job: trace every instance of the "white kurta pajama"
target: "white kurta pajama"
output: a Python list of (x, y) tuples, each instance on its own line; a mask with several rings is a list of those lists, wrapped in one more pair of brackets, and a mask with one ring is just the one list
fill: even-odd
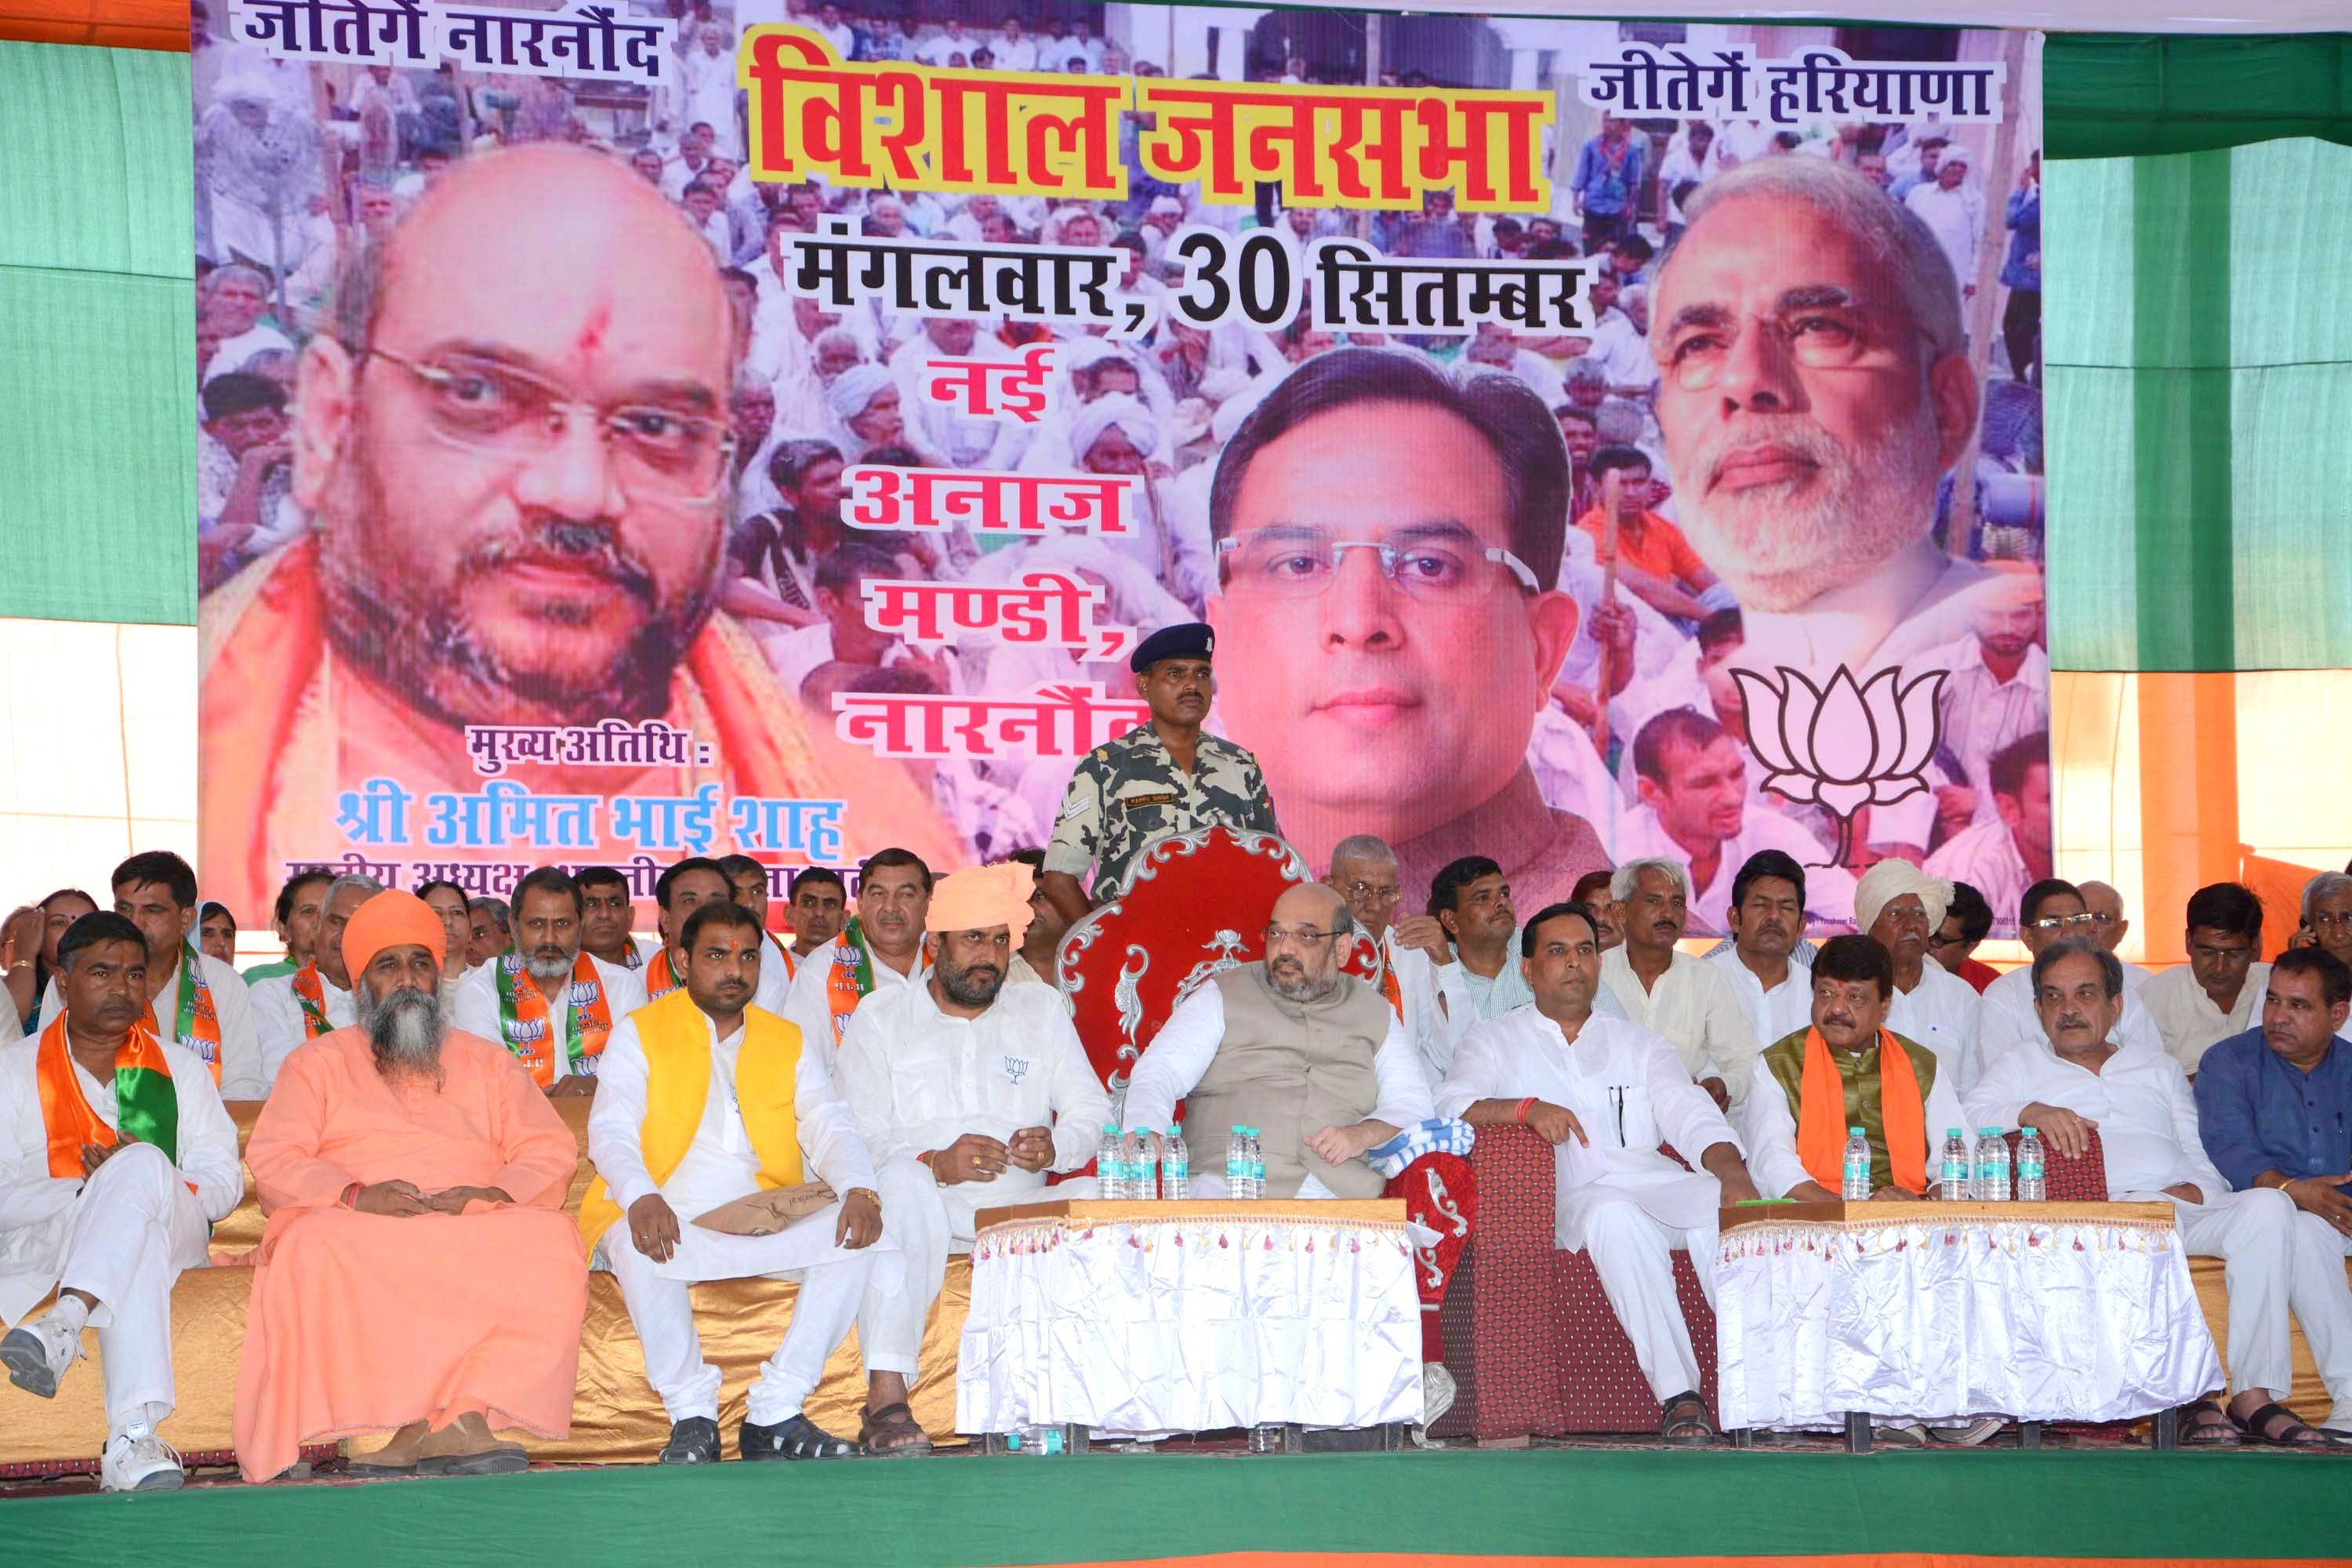
[(1711, 1098), (1692, 1081), (1672, 1043), (1640, 1026), (1597, 1016), (1588, 1018), (1574, 1042), (1537, 1008), (1526, 1007), (1479, 1026), (1459, 1041), (1452, 1069), (1436, 1092), (1437, 1113), (1458, 1118), (1476, 1100), (1538, 1099), (1574, 1112), (1591, 1142), (1570, 1140), (1555, 1148), (1557, 1247), (1588, 1253), (1653, 1391), (1662, 1402), (1699, 1387), (1699, 1367), (1676, 1295), (1671, 1251), (1687, 1250), (1706, 1297), (1713, 1303), (1720, 1183), (1705, 1170), (1685, 1170), (1657, 1151), (1663, 1141), (1696, 1167), (1706, 1148), (1740, 1142)]
[[(503, 1030), (497, 986), (499, 963), (495, 960), (469, 970), (459, 984), (452, 1010), (457, 1028), (514, 1047)], [(642, 969), (632, 970), (589, 955), (605, 998), (609, 1020), (615, 1033), (629, 1015), (647, 1004)], [(567, 979), (545, 989), (548, 1017), (548, 1039), (552, 1042), (552, 1081), (559, 1081), (573, 1071), (565, 1045), (570, 1026), (572, 981)], [(772, 948), (763, 953), (762, 980), (772, 963), (781, 968)], [(601, 1065), (600, 1058), (583, 1058), (585, 1074), (593, 1076)]]
[[(2165, 1052), (2141, 1045), (2122, 1047), (2095, 1071), (2062, 1060), (2045, 1040), (2013, 1048), (1990, 1068), (1968, 1101), (1969, 1113), (1987, 1126), (2017, 1127), (2026, 1106), (2035, 1103), (2071, 1110), (2096, 1123), (2111, 1201), (2172, 1201), (2184, 1251), (2225, 1259), (2230, 1392), (2263, 1389), (2283, 1398), (2292, 1384), (2289, 1315), (2302, 1323), (2315, 1364), (2338, 1407), (2352, 1404), (2352, 1302), (2335, 1232), (2296, 1224), (2297, 1209), (2283, 1192), (2263, 1189), (2234, 1192), (2203, 1150), (2194, 1099), (2182, 1067)], [(2163, 1189), (2186, 1183), (2203, 1193), (2201, 1205), (2174, 1197)]]
[[(1930, 960), (1923, 963), (1920, 981), (1909, 993), (1897, 988), (1891, 999), (1885, 1026), (1891, 1032), (1935, 1052), (1942, 1071), (1952, 1075), (1954, 1089), (1963, 1098), (1979, 1079), (1982, 1069), (1979, 1037), (1982, 1001), (1972, 986)], [(1809, 1017), (1798, 1026), (1810, 1025)], [(1784, 1037), (1770, 1037), (1772, 1043)]]
[(1751, 1068), (1762, 1047), (1740, 1008), (1734, 990), (1718, 967), (1676, 950), (1654, 988), (1645, 988), (1622, 944), (1602, 954), (1601, 984), (1631, 1021), (1665, 1037), (1674, 1046), (1689, 1076), (1697, 1081), (1715, 1077), (1724, 1081), (1733, 1109), (1744, 1100)]
[[(710, 1087), (692, 1144), (668, 1179), (656, 1184), (646, 1165), (641, 1141), (647, 1103), (648, 1067), (634, 1019), (619, 1023), (606, 1044), (588, 1127), (590, 1156), (625, 1216), (606, 1230), (591, 1263), (615, 1275), (642, 1343), (648, 1377), (673, 1424), (696, 1416), (717, 1419), (721, 1371), (702, 1359), (688, 1287), (698, 1281), (758, 1277), (794, 1280), (800, 1287), (785, 1335), (748, 1394), (747, 1417), (757, 1426), (776, 1426), (797, 1415), (854, 1321), (869, 1277), (896, 1283), (902, 1267), (898, 1246), (887, 1231), (870, 1247), (852, 1250), (835, 1242), (841, 1205), (837, 1201), (768, 1237), (732, 1236), (698, 1226), (696, 1217), (759, 1190), (759, 1164), (732, 1089), (743, 1029), (720, 1041), (706, 1016), (713, 1056)], [(796, 1063), (794, 1113), (805, 1181), (824, 1180), (837, 1195), (877, 1185), (872, 1163), (819, 1052), (804, 1047)], [(625, 1214), (638, 1198), (658, 1191), (677, 1217), (680, 1239), (669, 1261), (657, 1263), (635, 1247)]]
[[(14, 1327), (55, 1288), (79, 1289), (97, 1300), (89, 1322), (97, 1330), (108, 1419), (113, 1430), (164, 1418), (175, 1405), (171, 1345), (171, 1296), (180, 1271), (206, 1265), (210, 1226), (236, 1207), (245, 1190), (236, 1130), (199, 1058), (166, 1042), (163, 1048), (178, 1100), (177, 1168), (153, 1146), (131, 1146), (113, 1154), (89, 1179), (51, 1177), (37, 1074), (37, 1037), (0, 1048), (0, 1325)], [(97, 1080), (75, 1061), (81, 1093), (101, 1121), (119, 1126), (113, 1083)]]
[[(803, 957), (789, 986), (780, 1015), (801, 1027), (804, 1040), (821, 1041), (825, 1048), (821, 1054), (829, 1071), (837, 1062), (842, 1038), (836, 1038), (832, 1024), (827, 985), (839, 939)], [(908, 986), (928, 978), (929, 969), (922, 963), (919, 949), (907, 972), (901, 973), (878, 954), (868, 952), (876, 994), (893, 987)]]
[[(310, 1037), (300, 1000), (292, 989), (296, 974), (273, 975), (249, 984), (248, 998), (266, 1083), (273, 1086), (285, 1058)], [(331, 1028), (347, 1027), (357, 1022), (352, 992), (337, 987), (322, 972), (320, 978), (321, 1006)], [(498, 1038), (495, 1028), (486, 1037)]]
[[(1024, 1127), (1051, 1126), (1054, 1135), (1053, 1173), (1077, 1171), (1092, 1159), (1110, 1107), (1057, 991), (1045, 985), (1008, 985), (976, 1020), (943, 1014), (927, 984), (880, 988), (859, 1005), (848, 1028), (835, 1072), (859, 1135), (876, 1163), (886, 1226), (906, 1257), (906, 1277), (894, 1289), (869, 1284), (858, 1320), (860, 1343), (867, 1371), (895, 1373), (914, 1383), (927, 1315), (941, 1287), (949, 1254), (971, 1249), (977, 1210), (1037, 1201), (1048, 1195), (1045, 1173), (1010, 1165), (993, 1179), (941, 1185), (918, 1157), (974, 1131), (1005, 1142)], [(1054, 1198), (1091, 1197), (1096, 1184), (1087, 1179), (1053, 1187)]]

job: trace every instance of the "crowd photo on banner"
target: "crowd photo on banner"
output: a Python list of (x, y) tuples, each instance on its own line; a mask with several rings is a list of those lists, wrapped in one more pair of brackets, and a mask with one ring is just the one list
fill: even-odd
[(262, 1482), (334, 1462), (358, 1477), (499, 1474), (541, 1462), (806, 1460), (1245, 1432), (1253, 1450), (1615, 1431), (1694, 1447), (1768, 1430), (1924, 1447), (2148, 1420), (2157, 1445), (2352, 1447), (2352, 874), (2316, 874), (2284, 910), (2222, 881), (2138, 922), (2183, 931), (2189, 963), (2155, 974), (2118, 956), (2136, 913), (2053, 864), (2042, 450), (2041, 38), (2020, 31), (1419, 16), (1023, 0), (635, 0), (628, 5), (194, 0), (199, 853), (149, 844), (79, 888), (10, 889), (0, 944), (0, 1360), (13, 1386), (0, 1467), (88, 1445), (108, 1490), (179, 1486), (186, 1446)]
[[(1047, 844), (1073, 761), (1140, 719), (1123, 650), (1159, 626), (1205, 618), (1250, 679), (1224, 683), (1210, 727), (1258, 756), (1291, 843), (1317, 866), (1352, 830), (1397, 844), (1412, 903), (1465, 847), (1493, 856), (1534, 905), (1616, 860), (1658, 854), (1690, 868), (1692, 931), (1723, 932), (1738, 864), (1767, 847), (1812, 866), (1809, 921), (1850, 923), (1853, 877), (1890, 855), (1979, 887), (2011, 935), (2017, 895), (2051, 868), (2039, 338), (2038, 47), (2003, 73), (2000, 33), (1723, 26), (1627, 29), (1615, 23), (1389, 21), (1375, 61), (1361, 16), (1276, 13), (1246, 28), (1203, 12), (1142, 7), (1110, 38), (1093, 6), (1013, 7), (999, 18), (761, 4), (644, 18), (650, 80), (513, 68), (438, 11), (440, 48), (287, 52), (265, 6), (243, 24), (200, 0), (195, 58), (205, 834), (209, 890), (255, 922), (290, 864), (331, 862), (499, 897), (533, 863), (619, 864), (643, 901), (656, 867), (684, 851), (842, 867), (890, 842), (949, 866)], [(500, 471), (575, 388), (562, 368), (590, 333), (635, 348), (701, 443), (690, 467), (630, 479), (625, 435), (608, 494), (540, 492)], [(985, 288), (841, 289), (839, 240), (1090, 261), (1112, 310), (1008, 309)], [(1516, 268), (1574, 286), (1573, 306), (1421, 316), (1373, 285), (1364, 259)], [(929, 93), (925, 142), (852, 130), (834, 164), (801, 147), (842, 104), (870, 118), (913, 72)], [(1380, 157), (1267, 159), (1268, 128), (1303, 100)], [(1446, 111), (1453, 147), (1405, 146), (1340, 88)], [(1761, 359), (1705, 322), (1782, 293)], [(1390, 593), (1355, 593), (1354, 542), (1430, 547), (1376, 559)], [(984, 109), (947, 92), (974, 71), (1020, 74)], [(1740, 190), (1758, 194), (1678, 248), (1697, 215)], [(1340, 410), (1324, 440), (1282, 437), (1308, 411)], [(1239, 114), (1253, 163), (1202, 133)], [(1740, 53), (1739, 89), (1694, 66)], [(969, 170), (955, 122), (1002, 165)], [(800, 29), (756, 56), (749, 28)]]

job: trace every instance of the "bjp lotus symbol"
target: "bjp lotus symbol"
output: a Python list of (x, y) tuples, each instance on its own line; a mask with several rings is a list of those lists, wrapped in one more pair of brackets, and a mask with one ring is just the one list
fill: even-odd
[(1898, 687), (1899, 670), (1884, 668), (1858, 686), (1848, 668), (1841, 664), (1824, 685), (1817, 686), (1792, 668), (1779, 667), (1777, 686), (1751, 669), (1733, 670), (1744, 700), (1750, 746), (1769, 771), (1760, 785), (1797, 803), (1820, 805), (1839, 823), (1834, 865), (1851, 858), (1853, 815), (1866, 805), (1891, 805), (1929, 787), (1922, 773), (1938, 743), (1940, 724), (1937, 698), (1947, 672), (1935, 670)]

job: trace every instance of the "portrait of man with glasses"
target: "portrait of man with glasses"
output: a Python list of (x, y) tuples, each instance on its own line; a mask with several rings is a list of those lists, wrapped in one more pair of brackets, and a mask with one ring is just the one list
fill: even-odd
[[(952, 842), (904, 771), (812, 733), (741, 627), (718, 610), (734, 484), (730, 307), (707, 246), (627, 165), (560, 145), (533, 145), (464, 161), (342, 279), (332, 314), (302, 349), (295, 398), (293, 489), (314, 531), (222, 586), (203, 606), (205, 834), (208, 887), (241, 910), (265, 908), (288, 859), (320, 858), (358, 842), (426, 844), (428, 792), (479, 790), (467, 728), (663, 722), (693, 734), (684, 755), (642, 757), (643, 767), (520, 763), (502, 774), (541, 795), (695, 796), (708, 784), (721, 824), (734, 795), (855, 798), (857, 820), (952, 865)], [(371, 779), (389, 780), (411, 799), (399, 812), (359, 815), (352, 795)], [(628, 847), (608, 840), (571, 852), (619, 860)], [(464, 855), (445, 833), (430, 853)]]
[(1579, 878), (1611, 862), (1591, 823), (1548, 805), (1527, 762), (1530, 735), (1578, 627), (1577, 603), (1558, 585), (1569, 500), (1569, 461), (1557, 422), (1524, 382), (1475, 366), (1454, 373), (1414, 353), (1352, 347), (1318, 355), (1293, 371), (1244, 422), (1223, 452), (1209, 499), (1218, 575), (1207, 609), (1227, 671), (1217, 711), (1228, 735), (1255, 752), (1281, 810), (1285, 837), (1318, 868), (1349, 833), (1370, 833), (1394, 847), (1406, 904), (1419, 906), (1437, 868), (1470, 849), (1491, 856), (1533, 906), (1566, 900)]

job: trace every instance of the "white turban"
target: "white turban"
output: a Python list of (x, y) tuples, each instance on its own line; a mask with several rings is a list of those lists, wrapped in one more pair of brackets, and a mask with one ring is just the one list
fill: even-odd
[(1953, 882), (1927, 875), (1908, 861), (1889, 857), (1872, 866), (1857, 881), (1853, 900), (1857, 929), (1867, 935), (1885, 906), (1901, 896), (1915, 895), (1920, 900), (1926, 913), (1930, 937), (1940, 928), (1953, 896)]
[(1071, 450), (1074, 459), (1082, 464), (1094, 445), (1111, 428), (1118, 427), (1139, 454), (1148, 458), (1157, 451), (1160, 438), (1158, 420), (1143, 404), (1131, 395), (1118, 393), (1085, 405), (1074, 419), (1071, 431)]
[(837, 376), (826, 389), (827, 401), (835, 416), (845, 423), (862, 415), (879, 394), (893, 387), (895, 384), (887, 369), (869, 362), (852, 366)]

